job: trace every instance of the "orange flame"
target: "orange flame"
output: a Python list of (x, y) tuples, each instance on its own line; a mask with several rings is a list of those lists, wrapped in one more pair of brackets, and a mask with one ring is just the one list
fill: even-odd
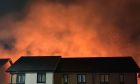
[[(67, 57), (84, 56), (131, 56), (135, 59), (140, 67), (140, 54), (139, 49), (140, 51), (139, 26), (140, 14), (139, 10), (140, 6), (140, 0), (109, 0), (105, 1), (97, 0), (44, 0), (29, 0), (29, 1), (25, 8), (21, 14), (14, 13), (10, 13), (3, 16), (0, 20), (0, 48), (1, 58), (9, 57), (13, 59), (15, 62), (18, 58), (23, 55), (59, 55)], [(7, 39), (16, 39), (11, 45), (11, 42), (6, 44)], [(23, 18), (14, 19), (20, 16)]]
[[(76, 0), (77, 2), (66, 3), (55, 0), (34, 0), (30, 0), (30, 1), (23, 12), (24, 19), (15, 21), (14, 19), (15, 13), (6, 15), (0, 20), (1, 22), (0, 27), (7, 28), (0, 31), (0, 38), (3, 39), (15, 38), (16, 40), (14, 47), (10, 50), (5, 50), (1, 45), (0, 48), (1, 57), (7, 57), (11, 56), (12, 59), (15, 60), (21, 56), (24, 55), (59, 55), (67, 57), (84, 56), (133, 56), (139, 65), (140, 57), (139, 58), (140, 52), (137, 50), (140, 50), (140, 46), (139, 41), (138, 39), (135, 43), (129, 42), (129, 33), (127, 36), (126, 31), (128, 30), (122, 31), (123, 26), (120, 26), (123, 21), (119, 20), (118, 22), (118, 18), (121, 19), (126, 16), (125, 20), (129, 23), (131, 19), (126, 18), (130, 16), (128, 15), (122, 14), (125, 9), (127, 5), (126, 1), (124, 0), (117, 0), (113, 1), (101, 2), (97, 0), (86, 0), (88, 1), (80, 0)], [(119, 27), (117, 24), (120, 24)], [(134, 22), (135, 20), (132, 19)], [(134, 17), (129, 17), (132, 18)]]

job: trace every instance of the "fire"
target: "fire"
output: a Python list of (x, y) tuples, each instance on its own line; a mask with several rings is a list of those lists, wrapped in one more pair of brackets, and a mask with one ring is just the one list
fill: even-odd
[[(3, 3), (8, 3), (8, 7), (3, 7), (6, 12), (2, 13), (0, 9), (0, 14), (2, 14), (0, 18), (0, 48), (1, 58), (5, 58), (10, 57), (15, 62), (20, 56), (27, 55), (60, 55), (65, 57), (90, 56), (132, 56), (140, 67), (140, 51), (139, 53), (140, 47), (140, 27), (139, 23), (140, 19), (140, 0), (108, 0), (104, 1), (100, 0), (28, 0), (27, 3), (17, 12), (13, 11), (15, 6), (15, 8), (20, 8), (13, 5), (13, 10), (10, 6), (8, 0)], [(15, 0), (16, 1), (25, 1), (27, 0)], [(140, 80), (138, 78), (138, 84), (140, 84)], [(0, 8), (1, 8), (3, 4), (0, 3)], [(6, 9), (9, 8), (9, 11)]]
[(133, 0), (116, 0), (112, 1), (110, 0), (106, 1), (92, 0), (68, 0), (68, 2), (63, 0), (29, 0), (22, 11), (21, 13), (14, 12), (6, 14), (1, 18), (0, 23), (0, 49), (1, 57), (11, 57), (14, 61), (18, 58), (23, 55), (59, 55), (67, 57), (84, 56), (132, 56), (140, 66), (140, 56), (139, 58), (140, 52), (137, 50), (140, 50), (140, 46), (139, 41), (140, 43), (139, 31), (140, 33), (139, 26), (140, 28), (139, 22), (140, 12), (138, 12), (140, 1), (136, 0), (132, 1)]

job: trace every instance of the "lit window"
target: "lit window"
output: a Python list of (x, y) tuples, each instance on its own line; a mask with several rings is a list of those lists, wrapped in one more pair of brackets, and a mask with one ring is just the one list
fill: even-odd
[(63, 75), (63, 80), (64, 84), (67, 84), (68, 82), (68, 75), (66, 74)]
[(85, 83), (86, 81), (86, 75), (84, 74), (78, 74), (77, 77), (77, 82), (80, 83)]
[(120, 74), (120, 84), (124, 84), (124, 74)]
[(37, 83), (46, 83), (46, 73), (37, 73)]
[(108, 84), (109, 82), (109, 74), (100, 74), (100, 84)]
[(17, 74), (16, 82), (18, 83), (22, 83), (20, 84), (25, 83), (25, 74), (21, 73), (23, 74)]

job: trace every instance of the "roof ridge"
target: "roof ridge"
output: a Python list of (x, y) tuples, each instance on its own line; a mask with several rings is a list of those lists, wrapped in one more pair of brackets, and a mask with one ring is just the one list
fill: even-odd
[(40, 57), (38, 58), (43, 57), (62, 57), (60, 56), (47, 56), (44, 55), (40, 56), (21, 56), (21, 58), (35, 58)]
[(106, 59), (111, 58), (116, 58), (114, 59), (119, 58), (133, 58), (130, 56), (124, 56), (122, 57), (64, 57), (61, 59), (83, 59), (94, 58), (94, 59), (99, 58), (108, 58)]

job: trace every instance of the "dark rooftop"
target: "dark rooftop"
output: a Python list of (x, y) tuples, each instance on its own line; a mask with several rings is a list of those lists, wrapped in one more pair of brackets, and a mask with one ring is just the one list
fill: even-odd
[(16, 72), (20, 71), (21, 72), (25, 72), (28, 71), (26, 72), (39, 71), (54, 71), (55, 70), (58, 63), (60, 59), (60, 56), (33, 56), (35, 57), (31, 56), (25, 56), (27, 57), (22, 57), (17, 60), (7, 71)]
[(139, 68), (135, 62), (132, 57), (96, 57), (74, 58), (62, 58), (59, 56), (35, 56), (30, 57), (26, 56), (27, 57), (22, 57), (13, 64), (8, 70), (10, 72), (34, 72), (45, 71), (62, 72), (98, 72), (96, 73), (101, 72), (138, 72), (139, 70)]
[(0, 67), (2, 67), (5, 63), (9, 61), (9, 59), (0, 59)]
[(138, 72), (139, 69), (137, 65), (133, 59), (131, 58), (133, 57), (93, 57), (91, 58), (62, 58), (56, 70), (58, 71), (56, 72)]

